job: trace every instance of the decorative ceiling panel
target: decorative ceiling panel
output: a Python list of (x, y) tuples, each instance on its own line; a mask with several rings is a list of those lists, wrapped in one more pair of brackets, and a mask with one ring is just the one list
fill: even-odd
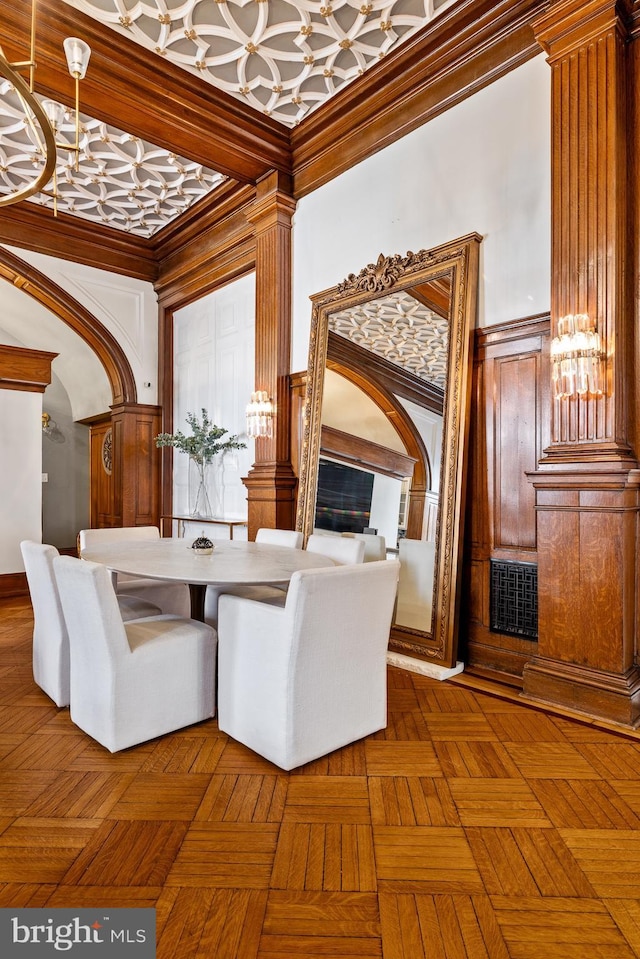
[[(162, 57), (290, 128), (457, 0), (302, 0), (294, 3), (287, 0), (64, 0), (67, 4), (138, 43), (161, 68)], [(58, 148), (55, 183), (26, 201), (50, 207), (57, 210), (147, 238), (152, 236), (225, 179), (224, 175), (137, 138), (135, 130), (124, 132), (85, 115), (81, 119), (79, 163), (73, 152)], [(0, 194), (9, 193), (32, 181), (44, 162), (41, 145), (33, 134), (11, 82), (0, 77)], [(67, 110), (57, 133), (58, 143), (73, 143), (74, 122)]]
[(122, 33), (154, 53), (191, 72), (283, 124), (292, 126), (428, 23), (456, 0), (299, 0), (293, 3), (286, 0), (65, 0), (68, 4)]
[[(68, 213), (144, 237), (150, 237), (225, 179), (222, 175), (82, 114), (80, 130), (80, 150), (77, 170), (75, 152), (58, 149), (56, 175), (45, 192), (38, 193), (27, 201), (54, 208), (54, 188), (58, 211)], [(44, 163), (41, 150), (25, 117), (24, 111), (9, 81), (0, 78), (0, 193), (8, 193), (33, 180), (35, 170)], [(60, 105), (65, 117), (56, 136), (58, 144), (75, 144), (75, 118)]]
[(447, 320), (432, 312), (408, 293), (403, 291), (373, 300), (352, 308), (332, 313), (329, 318), (329, 329), (357, 345), (374, 353), (443, 390), (446, 386), (449, 324)]

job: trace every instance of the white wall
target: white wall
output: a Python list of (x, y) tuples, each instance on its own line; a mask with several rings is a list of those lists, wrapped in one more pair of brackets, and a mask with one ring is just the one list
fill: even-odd
[(439, 491), (442, 453), (443, 417), (402, 397), (397, 397), (398, 401), (406, 408), (424, 443), (428, 455), (431, 468), (431, 489), (434, 493)]
[[(254, 387), (255, 277), (248, 275), (174, 313), (174, 431), (180, 430), (188, 436), (191, 432), (186, 420), (187, 412), (194, 413), (199, 417), (203, 406), (216, 424), (227, 429), (230, 435), (238, 434), (247, 444), (247, 449), (228, 452), (222, 458), (224, 469), (219, 481), (224, 489), (222, 507), (225, 516), (232, 518), (247, 517), (246, 490), (240, 479), (248, 473), (255, 458), (254, 442), (246, 437), (245, 408)], [(176, 452), (174, 456), (174, 514), (187, 515), (189, 507), (188, 484), (188, 457)], [(207, 535), (213, 538), (217, 530), (207, 527)], [(222, 537), (229, 533), (224, 529), (218, 531)]]
[(549, 310), (550, 299), (550, 70), (542, 54), (301, 200), (294, 218), (294, 327), (292, 349), (292, 371), (306, 370), (311, 308), (308, 296), (333, 286), (377, 259), (379, 253), (393, 254), (432, 247), (474, 231), (482, 234), (478, 326), (485, 326)]
[(77, 419), (107, 411), (113, 399), (107, 375), (97, 356), (79, 335), (35, 299), (8, 282), (0, 280), (0, 343), (34, 349), (39, 349), (58, 354), (52, 362), (52, 372), (57, 375), (70, 400), (72, 415)]
[[(293, 224), (294, 261), (292, 371), (306, 369), (311, 308), (308, 296), (334, 285), (376, 259), (380, 252), (391, 254), (429, 248), (475, 230), (482, 235), (478, 325), (485, 326), (549, 310), (550, 274), (550, 71), (543, 54), (301, 200)], [(178, 344), (175, 423), (177, 429), (186, 412), (205, 406), (219, 423), (233, 432), (244, 432), (244, 404), (253, 387), (253, 278), (246, 278), (183, 310), (177, 321)], [(152, 285), (25, 250), (12, 251), (71, 292), (120, 342), (131, 363), (141, 403), (157, 403), (157, 306)], [(0, 568), (11, 571), (22, 568), (15, 559), (18, 539), (27, 530), (36, 537), (40, 521), (40, 396), (35, 436), (15, 432), (11, 416), (1, 415), (0, 447), (22, 478), (16, 486), (14, 470), (0, 469), (3, 510), (0, 531)], [(74, 419), (105, 411), (104, 375), (84, 375), (94, 361), (86, 356), (77, 361), (59, 320), (52, 339), (66, 345), (53, 366), (70, 398)], [(37, 304), (18, 317), (4, 307), (11, 285), (0, 282), (0, 306), (3, 328), (25, 346), (56, 350), (56, 345), (39, 333)], [(227, 512), (244, 513), (246, 494), (240, 480), (254, 460), (252, 443), (229, 464)], [(186, 462), (177, 473), (177, 493), (183, 494), (186, 487)], [(20, 532), (14, 529), (13, 515), (24, 517)], [(34, 401), (26, 393), (5, 402)]]
[(51, 422), (55, 424), (50, 435), (42, 434), (42, 472), (47, 478), (42, 485), (42, 529), (43, 542), (53, 545), (59, 549), (74, 548), (78, 531), (89, 526), (90, 518), (90, 432), (88, 426), (74, 422), (68, 395), (58, 377), (52, 373), (52, 381), (43, 394), (43, 408), (52, 418)]
[(321, 414), (322, 424), (356, 436), (360, 436), (387, 448), (406, 453), (406, 449), (399, 436), (387, 417), (373, 401), (355, 385), (333, 370), (327, 369), (325, 373)]
[[(139, 404), (157, 404), (157, 298), (151, 283), (126, 277), (26, 250), (12, 249), (14, 254), (32, 265), (63, 288), (95, 316), (115, 338), (127, 355), (135, 379)], [(109, 391), (105, 397), (103, 386), (107, 378), (97, 359), (87, 359), (85, 348), (77, 362), (73, 350), (73, 342), (65, 332), (72, 333), (59, 319), (55, 318), (55, 331), (66, 347), (57, 361), (56, 372), (63, 382), (71, 401), (74, 418), (78, 419), (104, 412), (112, 401)], [(45, 333), (40, 331), (37, 305), (30, 296), (30, 319), (21, 334), (7, 324), (10, 320), (3, 315), (2, 325), (22, 339), (29, 338), (28, 347), (43, 349), (56, 349), (42, 344)], [(5, 284), (0, 282), (0, 306), (6, 294)], [(101, 370), (98, 377), (88, 372), (93, 364)], [(82, 341), (76, 336), (78, 349), (82, 349)], [(42, 341), (37, 344), (31, 342), (35, 337)]]
[(0, 575), (24, 570), (19, 543), (25, 538), (41, 542), (42, 466), (42, 432), (41, 428), (42, 394), (25, 391), (0, 389), (0, 449), (2, 453), (2, 463), (0, 469)]

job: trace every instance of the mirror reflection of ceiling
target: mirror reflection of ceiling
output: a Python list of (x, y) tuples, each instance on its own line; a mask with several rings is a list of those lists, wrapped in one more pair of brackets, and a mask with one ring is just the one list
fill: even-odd
[(66, 0), (67, 3), (140, 44), (157, 56), (161, 56), (287, 126), (292, 126), (429, 22), (455, 0), (301, 0), (292, 3), (287, 0)]
[(408, 291), (399, 291), (350, 308), (332, 313), (329, 317), (329, 329), (360, 347), (366, 349), (443, 390), (446, 384), (449, 322), (416, 300)]

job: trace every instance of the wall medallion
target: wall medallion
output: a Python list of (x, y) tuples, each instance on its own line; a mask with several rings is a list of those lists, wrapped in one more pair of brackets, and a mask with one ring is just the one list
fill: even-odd
[(103, 437), (101, 453), (102, 464), (105, 471), (110, 476), (112, 472), (113, 437), (112, 428), (108, 428)]

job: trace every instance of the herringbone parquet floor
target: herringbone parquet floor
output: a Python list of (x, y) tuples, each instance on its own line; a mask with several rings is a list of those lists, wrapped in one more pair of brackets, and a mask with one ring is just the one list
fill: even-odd
[(640, 739), (561, 717), (454, 682), (440, 683), (392, 668), (389, 673), (389, 724), (386, 730), (287, 775), (219, 732), (214, 720), (113, 756), (72, 726), (67, 710), (57, 710), (33, 683), (30, 664), (31, 610), (24, 599), (0, 602), (0, 906), (151, 906), (157, 909), (158, 958), (165, 959), (364, 959), (623, 959), (640, 955)]

